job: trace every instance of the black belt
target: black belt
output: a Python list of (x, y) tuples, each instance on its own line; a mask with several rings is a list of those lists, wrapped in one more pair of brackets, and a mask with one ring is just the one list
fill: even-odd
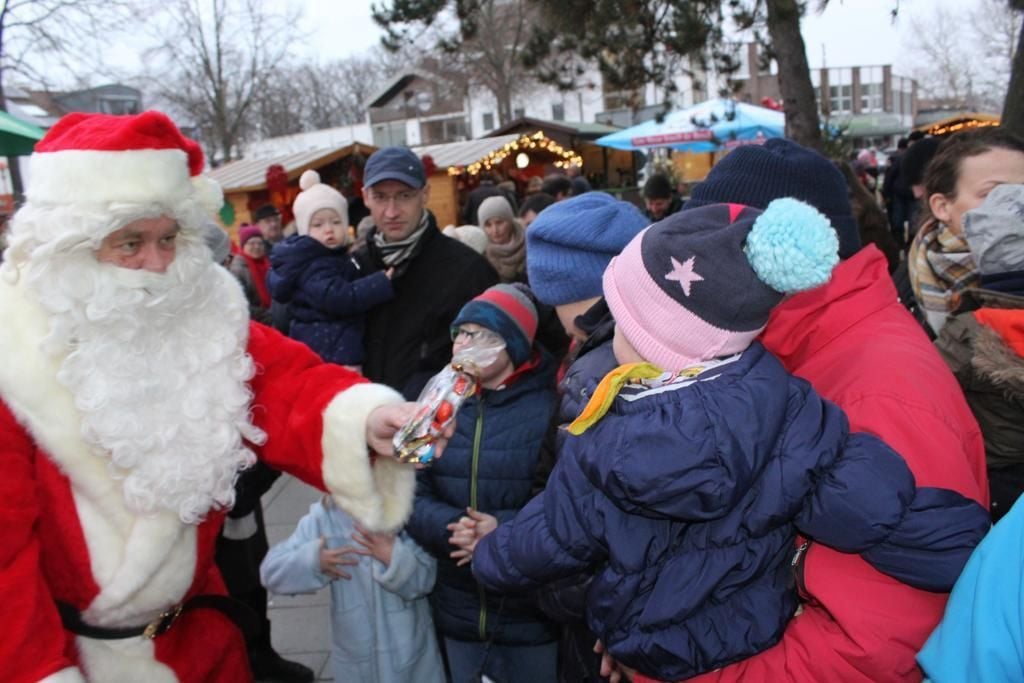
[(168, 631), (181, 613), (194, 609), (215, 609), (225, 615), (240, 629), (247, 640), (255, 636), (258, 629), (256, 614), (246, 605), (227, 596), (217, 595), (198, 595), (168, 609), (146, 625), (134, 627), (102, 627), (89, 624), (82, 620), (80, 611), (70, 604), (60, 601), (56, 603), (64, 628), (78, 635), (90, 638), (106, 640), (130, 638), (141, 636), (152, 639)]

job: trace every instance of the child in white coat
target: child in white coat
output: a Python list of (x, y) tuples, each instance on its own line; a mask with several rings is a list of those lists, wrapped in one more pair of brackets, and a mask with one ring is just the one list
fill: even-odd
[(312, 593), (330, 584), (332, 633), (331, 664), (336, 682), (363, 681), (369, 683), (444, 682), (445, 678), (427, 597), (435, 582), (437, 562), (403, 532), (396, 535), (371, 533), (361, 528), (327, 496), (312, 506), (289, 538), (271, 548), (260, 567), (261, 580), (269, 591), (279, 594)]

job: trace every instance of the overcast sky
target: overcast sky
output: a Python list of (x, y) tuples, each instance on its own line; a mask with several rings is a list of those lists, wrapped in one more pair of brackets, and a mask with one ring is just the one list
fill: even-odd
[[(802, 26), (811, 68), (820, 67), (824, 61), (829, 66), (873, 65), (892, 64), (899, 75), (913, 75), (907, 49), (911, 18), (932, 14), (937, 7), (943, 6), (957, 11), (976, 6), (982, 0), (900, 0), (900, 16), (894, 23), (889, 14), (897, 0), (832, 0), (823, 14), (812, 11), (804, 18)], [(302, 4), (303, 12), (298, 28), (304, 38), (293, 41), (292, 54), (299, 58), (312, 58), (322, 62), (365, 52), (379, 43), (382, 32), (371, 19), (371, 0), (308, 0)], [(127, 78), (138, 70), (140, 52), (143, 46), (144, 32), (134, 35), (130, 34), (113, 38), (104, 47), (104, 59), (113, 72), (100, 78)], [(45, 63), (40, 65), (53, 81), (51, 85), (67, 87), (67, 75), (47, 68)], [(291, 4), (296, 0), (268, 0), (269, 6)], [(808, 3), (816, 7), (817, 0)]]
[[(803, 31), (811, 67), (820, 67), (824, 58), (829, 66), (893, 64), (903, 73), (909, 73), (909, 64), (901, 64), (901, 55), (904, 51), (911, 16), (933, 13), (935, 7), (963, 8), (975, 6), (978, 0), (900, 0), (900, 16), (894, 24), (889, 14), (896, 0), (831, 0), (828, 8), (821, 16), (812, 10), (803, 21)], [(371, 0), (347, 0), (341, 3), (330, 0), (311, 0), (306, 3), (302, 23), (309, 36), (308, 46), (298, 49), (296, 53), (317, 56), (326, 59), (362, 52), (379, 42), (381, 31), (374, 23), (370, 15)]]

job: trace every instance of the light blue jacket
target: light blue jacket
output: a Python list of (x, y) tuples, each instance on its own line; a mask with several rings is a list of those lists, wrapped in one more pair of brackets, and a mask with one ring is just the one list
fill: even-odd
[(308, 514), (302, 518), (292, 536), (271, 548), (260, 567), (261, 580), (269, 591), (279, 594), (311, 593), (329, 584), (332, 598), (332, 645), (331, 661), (336, 681), (365, 681), (369, 683), (444, 682), (444, 674), (427, 597), (436, 579), (436, 561), (403, 532), (396, 538), (389, 567), (369, 556), (358, 556), (359, 565), (345, 568), (353, 578), (332, 580), (320, 571), (319, 538), (325, 536), (328, 549), (353, 545), (354, 522), (347, 514), (333, 506), (326, 508), (319, 502), (312, 505)]
[(993, 527), (973, 553), (951, 593), (943, 619), (916, 658), (929, 679), (937, 683), (956, 682), (1004, 683), (1024, 681), (1024, 549), (1024, 497)]

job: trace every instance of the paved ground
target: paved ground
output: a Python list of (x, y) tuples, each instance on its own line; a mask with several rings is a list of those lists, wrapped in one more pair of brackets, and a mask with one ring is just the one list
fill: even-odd
[[(333, 680), (327, 663), (330, 637), (329, 612), (330, 592), (326, 588), (313, 595), (289, 596), (270, 595), (269, 617), (272, 623), (272, 641), (276, 650), (287, 659), (300, 662), (316, 671), (319, 680)], [(289, 536), (299, 520), (320, 495), (317, 490), (287, 475), (283, 475), (263, 498), (269, 543), (273, 545)]]

